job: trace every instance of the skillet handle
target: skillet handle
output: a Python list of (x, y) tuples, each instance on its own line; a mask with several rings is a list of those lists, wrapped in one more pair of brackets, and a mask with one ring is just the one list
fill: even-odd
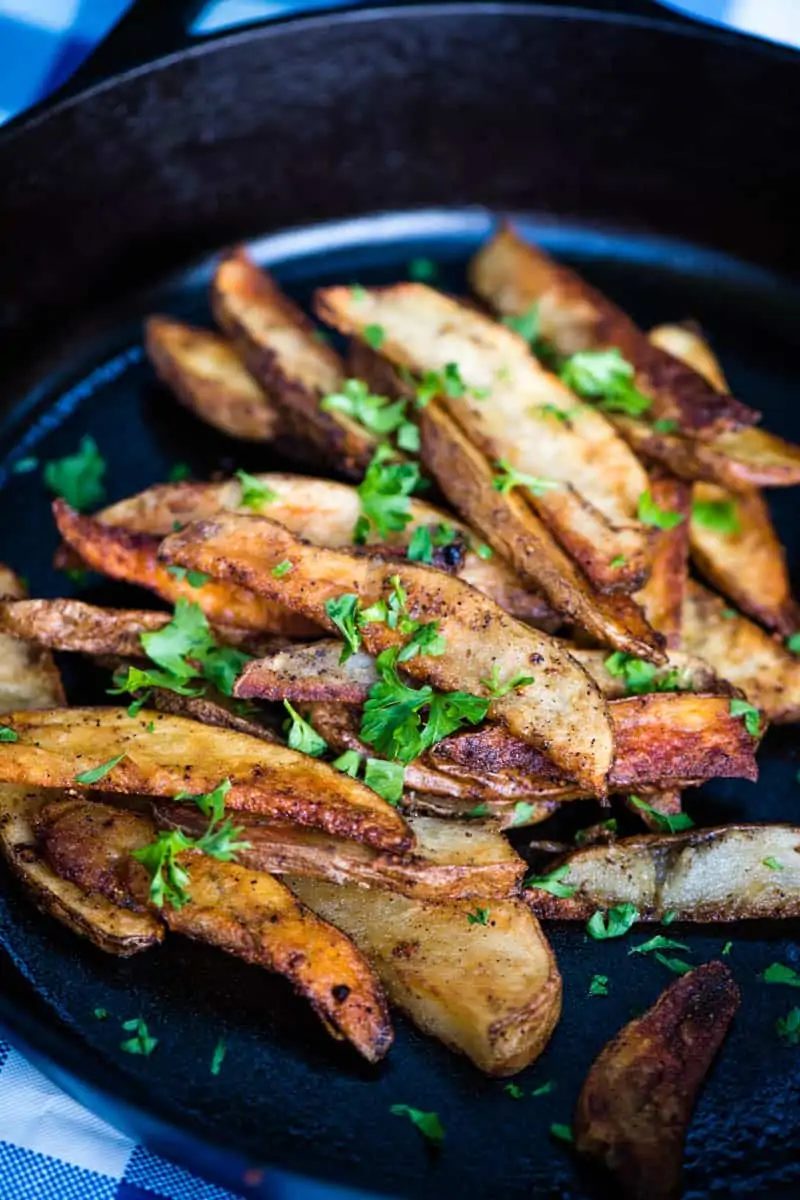
[[(58, 92), (58, 99), (74, 95), (111, 77), (128, 71), (170, 54), (181, 52), (213, 35), (199, 36), (192, 33), (191, 28), (201, 10), (206, 7), (205, 0), (132, 0), (130, 7), (104, 40), (95, 48)], [(577, 18), (581, 11), (599, 11), (633, 17), (657, 19), (673, 24), (703, 28), (704, 24), (678, 11), (664, 7), (660, 0), (545, 0), (545, 9), (570, 8)], [(318, 1), (310, 6), (314, 12), (370, 7), (390, 8), (412, 6), (419, 0), (332, 0), (331, 8), (319, 7)], [(310, 13), (307, 0), (296, 0), (295, 10), (281, 15), (283, 19)], [(231, 29), (220, 30), (217, 36), (236, 31), (244, 25), (268, 24), (271, 18), (235, 24)]]

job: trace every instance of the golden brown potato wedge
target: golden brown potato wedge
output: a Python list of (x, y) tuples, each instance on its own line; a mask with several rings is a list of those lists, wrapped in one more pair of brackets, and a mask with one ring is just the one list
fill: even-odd
[(685, 1138), (697, 1094), (741, 1001), (739, 990), (728, 968), (720, 962), (709, 962), (684, 975), (666, 989), (652, 1008), (623, 1028), (598, 1056), (589, 1071), (577, 1103), (574, 1122), (575, 1144), (579, 1154), (599, 1162), (610, 1170), (623, 1195), (631, 1200), (676, 1200), (682, 1193), (682, 1161)]
[[(420, 816), (410, 817), (408, 822), (416, 840), (414, 851), (404, 855), (379, 853), (364, 845), (335, 838), (321, 832), (244, 816), (236, 822), (243, 830), (241, 837), (251, 844), (239, 853), (237, 861), (248, 868), (280, 875), (291, 874), (398, 892), (416, 899), (441, 900), (479, 897), (502, 898), (517, 894), (526, 866), (493, 822), (476, 820), (465, 823)], [(196, 807), (158, 804), (156, 811), (158, 823), (167, 828), (179, 828), (191, 836), (201, 836), (208, 822)]]
[(700, 375), (719, 393), (730, 394), (730, 388), (719, 361), (697, 325), (691, 322), (665, 324), (652, 328), (649, 332), (648, 337), (651, 343), (687, 365)]
[(263, 711), (237, 711), (236, 702), (209, 686), (205, 694), (198, 696), (185, 696), (168, 689), (154, 688), (149, 702), (160, 712), (188, 718), (203, 724), (234, 730), (270, 742), (284, 744)]
[(322, 397), (340, 390), (345, 377), (343, 364), (334, 350), (315, 337), (315, 328), (302, 311), (280, 290), (271, 276), (257, 267), (241, 247), (220, 261), (210, 290), (213, 314), (232, 342), (251, 374), (263, 385), (297, 436), (310, 441), (332, 466), (357, 479), (367, 467), (377, 444), (376, 436), (339, 411), (326, 412), (319, 406)]
[(470, 282), (480, 297), (503, 315), (520, 315), (536, 304), (540, 337), (563, 356), (586, 350), (618, 348), (625, 359), (635, 367), (635, 386), (652, 401), (647, 417), (675, 420), (684, 434), (706, 440), (724, 431), (756, 423), (759, 414), (727, 394), (718, 393), (699, 373), (654, 343), (632, 322), (625, 312), (569, 268), (554, 261), (540, 249), (522, 239), (512, 228), (505, 226), (478, 251), (470, 266)]
[(309, 756), (227, 729), (222, 729), (144, 709), (137, 717), (129, 717), (123, 708), (73, 708), (8, 714), (5, 721), (18, 734), (18, 741), (0, 744), (0, 781), (44, 787), (92, 787), (97, 781), (83, 781), (83, 773), (105, 765), (101, 778), (104, 791), (159, 796), (209, 793), (227, 778), (232, 785), (226, 797), (226, 807), (320, 828), (341, 837), (362, 840), (380, 849), (403, 851), (412, 847), (413, 838), (401, 815), (371, 789)]
[[(311, 546), (269, 519), (229, 514), (212, 521), (196, 522), (164, 540), (160, 551), (165, 559), (243, 584), (337, 633), (336, 626), (326, 612), (326, 601), (354, 593), (365, 606), (390, 597), (396, 578), (407, 595), (407, 608), (412, 617), (438, 621), (438, 631), (445, 641), (442, 655), (418, 654), (404, 665), (407, 673), (444, 691), (462, 690), (485, 696), (491, 693), (483, 681), (494, 676), (503, 683), (520, 676), (534, 680), (492, 700), (488, 715), (534, 745), (546, 745), (551, 758), (588, 788), (602, 795), (613, 746), (605, 701), (587, 675), (553, 639), (515, 620), (487, 598), (457, 578), (418, 564), (402, 563), (391, 566), (380, 560)], [(365, 648), (373, 653), (404, 643), (404, 635), (385, 623), (369, 622), (361, 630)], [(292, 562), (292, 570), (276, 579), (272, 569), (285, 560)]]
[(694, 830), (674, 835), (639, 835), (580, 850), (558, 861), (569, 869), (560, 882), (576, 889), (570, 898), (558, 898), (540, 889), (528, 888), (526, 897), (537, 915), (567, 919), (587, 919), (597, 910), (628, 903), (635, 906), (641, 921), (660, 921), (666, 912), (674, 912), (678, 920), (696, 922), (730, 922), (739, 920), (793, 918), (800, 915), (800, 828), (787, 825), (733, 825)]
[[(391, 552), (402, 558), (416, 529), (429, 525), (436, 533), (445, 527), (453, 532), (453, 541), (447, 546), (434, 549), (434, 565), (451, 570), (515, 616), (533, 622), (550, 622), (554, 615), (542, 596), (531, 590), (498, 554), (486, 559), (476, 552), (482, 538), (447, 512), (416, 498), (409, 498), (409, 521), (404, 531), (391, 532), (384, 540), (373, 530), (367, 536), (367, 544), (380, 542), (381, 553)], [(330, 480), (283, 473), (265, 473), (254, 477), (276, 494), (264, 511), (266, 515), (313, 543), (332, 548), (353, 546), (353, 530), (362, 509), (356, 488)], [(227, 511), (251, 513), (241, 505), (242, 485), (234, 479), (219, 483), (186, 483), (157, 485), (105, 509), (96, 517), (105, 524), (120, 525), (133, 532), (155, 534), (162, 538), (173, 531), (176, 523), (183, 525), (197, 519), (213, 517)]]
[(465, 900), (432, 904), (383, 891), (366, 891), (353, 885), (342, 885), (290, 876), (287, 883), (306, 905), (351, 937), (378, 974), (391, 1003), (404, 1010), (420, 1029), (467, 1056), (486, 1074), (505, 1077), (524, 1069), (542, 1053), (559, 1018), (561, 1007), (561, 980), (554, 956), (539, 926), (524, 905), (512, 900), (494, 900), (484, 906)]
[(636, 517), (639, 498), (648, 485), (641, 465), (601, 413), (578, 400), (533, 357), (524, 341), (515, 333), (472, 308), (420, 284), (406, 283), (354, 294), (346, 287), (325, 288), (315, 294), (318, 314), (344, 333), (361, 337), (370, 325), (379, 325), (385, 333), (380, 352), (393, 363), (419, 373), (443, 371), (448, 364), (457, 364), (464, 386), (457, 397), (440, 396), (450, 415), (491, 462), (507, 460), (519, 471), (551, 482), (550, 488), (523, 486), (519, 489), (565, 549), (600, 591), (634, 591), (646, 578), (648, 563), (648, 533)]
[(388, 1051), (393, 1037), (382, 989), (368, 963), (344, 935), (306, 909), (285, 886), (267, 874), (251, 871), (233, 862), (223, 862), (192, 851), (177, 856), (181, 866), (189, 872), (190, 901), (178, 909), (166, 903), (160, 911), (148, 905), (149, 879), (145, 868), (129, 856), (154, 840), (155, 826), (148, 817), (89, 801), (69, 801), (47, 806), (40, 814), (38, 829), (40, 843), (49, 862), (63, 876), (91, 896), (99, 892), (150, 912), (159, 912), (170, 930), (215, 946), (246, 961), (285, 976), (298, 994), (306, 998), (332, 1036), (348, 1039), (369, 1062), (378, 1060)]
[[(59, 673), (50, 653), (39, 645), (7, 635), (0, 629), (0, 714), (21, 707), (33, 709), (65, 704), (65, 696)], [(0, 563), (0, 594), (14, 601), (24, 599), (26, 590), (20, 579), (7, 567)]]
[(53, 501), (53, 511), (60, 534), (86, 565), (106, 576), (143, 587), (172, 603), (181, 598), (198, 604), (211, 622), (263, 632), (307, 637), (316, 631), (314, 626), (274, 604), (241, 588), (211, 580), (198, 587), (172, 573), (158, 561), (159, 536), (133, 532), (121, 526), (108, 525), (94, 517), (79, 514), (60, 499)]
[(558, 544), (544, 523), (517, 492), (500, 493), (494, 487), (494, 474), (488, 460), (438, 402), (431, 402), (421, 414), (422, 457), (450, 502), (516, 569), (521, 579), (540, 590), (555, 610), (594, 639), (623, 651), (658, 660), (662, 641), (649, 626), (642, 611), (629, 596), (601, 594)]
[(99, 948), (116, 956), (127, 957), (159, 943), (163, 938), (162, 924), (151, 914), (126, 911), (99, 894), (87, 895), (73, 883), (61, 878), (42, 857), (35, 831), (38, 814), (45, 805), (52, 804), (56, 792), (0, 784), (0, 850), (15, 875), (19, 878), (36, 907), (86, 938)]
[(681, 642), (681, 624), (683, 599), (688, 577), (689, 530), (691, 510), (692, 490), (687, 483), (661, 470), (655, 470), (650, 476), (650, 492), (655, 502), (661, 510), (680, 514), (683, 520), (672, 528), (658, 530), (654, 539), (650, 578), (635, 598), (641, 606), (650, 625), (664, 636), (668, 649), (679, 649)]
[(245, 368), (238, 354), (226, 339), (211, 331), (191, 326), (164, 316), (154, 315), (145, 322), (145, 346), (147, 354), (160, 379), (171, 389), (179, 401), (200, 418), (228, 436), (256, 442), (270, 442), (285, 431), (285, 422), (270, 398)]
[(751, 621), (728, 606), (726, 601), (690, 580), (684, 605), (683, 622), (683, 646), (690, 653), (701, 655), (720, 675), (745, 694), (752, 704), (764, 712), (771, 722), (778, 724), (794, 723), (800, 720), (800, 659)]

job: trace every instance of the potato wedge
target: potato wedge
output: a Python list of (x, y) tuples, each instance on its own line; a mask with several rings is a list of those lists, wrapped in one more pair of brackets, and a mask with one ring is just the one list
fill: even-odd
[(575, 1143), (578, 1153), (609, 1168), (623, 1195), (633, 1200), (676, 1200), (682, 1193), (682, 1160), (684, 1143), (696, 1096), (740, 1004), (740, 992), (729, 969), (720, 962), (708, 962), (678, 979), (663, 992), (653, 1007), (623, 1028), (598, 1056), (589, 1071), (577, 1103), (574, 1122)]
[(160, 712), (186, 718), (204, 724), (237, 731), (272, 743), (285, 744), (271, 726), (265, 722), (266, 715), (260, 711), (251, 714), (236, 711), (235, 701), (209, 686), (205, 694), (200, 696), (185, 696), (168, 689), (154, 688), (149, 702)]
[(679, 649), (681, 642), (682, 603), (688, 578), (689, 533), (691, 510), (692, 490), (687, 483), (662, 470), (655, 470), (650, 476), (650, 492), (655, 502), (661, 510), (680, 514), (684, 519), (671, 529), (658, 530), (654, 539), (650, 578), (635, 598), (641, 606), (650, 625), (664, 636), (668, 649)]
[[(487, 598), (460, 580), (422, 565), (400, 563), (393, 568), (380, 560), (310, 546), (265, 517), (244, 517), (231, 514), (191, 525), (164, 540), (160, 553), (166, 560), (238, 582), (293, 609), (336, 633), (336, 626), (326, 612), (325, 603), (344, 594), (355, 594), (366, 606), (391, 595), (395, 577), (405, 591), (410, 615), (438, 621), (439, 634), (445, 639), (444, 653), (437, 657), (420, 653), (405, 664), (407, 673), (444, 691), (467, 691), (484, 696), (489, 694), (484, 679), (510, 680), (520, 675), (534, 680), (492, 701), (488, 715), (534, 745), (546, 745), (551, 758), (588, 788), (602, 795), (613, 749), (610, 726), (603, 698), (585, 673), (554, 640), (514, 620)], [(404, 635), (384, 623), (370, 622), (362, 630), (363, 643), (372, 654), (404, 642)], [(272, 569), (285, 559), (292, 562), (292, 571), (276, 579)]]
[[(795, 918), (800, 914), (800, 828), (788, 825), (739, 825), (691, 830), (677, 835), (640, 835), (578, 850), (558, 862), (569, 867), (561, 882), (576, 889), (570, 898), (557, 898), (539, 889), (528, 889), (524, 894), (538, 916), (585, 920), (597, 910), (632, 902), (642, 921), (660, 921), (666, 912), (674, 912), (678, 920), (696, 922), (729, 922), (751, 919)], [(774, 860), (781, 864), (780, 870), (767, 865)]]
[(358, 479), (369, 463), (377, 444), (377, 437), (342, 413), (323, 411), (319, 402), (325, 395), (339, 391), (345, 378), (344, 366), (334, 350), (315, 337), (315, 328), (302, 311), (281, 291), (271, 276), (256, 265), (241, 247), (220, 261), (211, 286), (211, 303), (214, 316), (231, 341), (252, 375), (261, 383), (281, 411), (294, 434), (311, 442), (334, 468)]
[[(65, 704), (65, 696), (59, 673), (50, 653), (39, 645), (10, 636), (0, 629), (0, 714), (21, 707), (33, 709)], [(0, 563), (0, 595), (15, 601), (25, 598), (26, 590), (20, 579), (7, 567)]]
[[(370, 325), (380, 325), (385, 333), (380, 351), (393, 363), (418, 373), (443, 371), (447, 364), (456, 363), (464, 388), (457, 397), (440, 397), (452, 417), (490, 461), (507, 460), (518, 470), (560, 485), (554, 489), (523, 487), (519, 490), (598, 589), (613, 592), (634, 590), (645, 581), (648, 564), (648, 533), (636, 518), (638, 499), (647, 486), (642, 467), (602, 414), (578, 400), (535, 359), (520, 336), (475, 310), (421, 284), (405, 283), (386, 288), (368, 290), (354, 298), (351, 288), (337, 287), (318, 290), (315, 301), (318, 314), (344, 333), (361, 337)], [(563, 420), (551, 414), (554, 409), (569, 416)]]
[(153, 315), (145, 323), (144, 338), (147, 355), (161, 381), (169, 387), (179, 401), (202, 420), (229, 436), (255, 442), (270, 442), (285, 431), (285, 421), (269, 397), (245, 368), (238, 354), (226, 339), (211, 331), (191, 326), (165, 316)]
[(651, 343), (687, 365), (704, 378), (720, 394), (730, 394), (730, 388), (719, 361), (697, 325), (693, 322), (664, 324), (654, 327), (647, 334)]
[[(727, 695), (736, 694), (737, 690), (700, 657), (678, 650), (670, 650), (663, 665), (654, 674), (648, 690), (670, 692), (674, 691), (704, 693), (712, 695)], [(570, 651), (592, 677), (606, 698), (612, 700), (623, 699), (629, 695), (627, 679), (624, 674), (612, 674), (611, 669), (613, 662), (607, 651), (570, 647)]]
[(402, 1009), (422, 1031), (435, 1037), (454, 1050), (466, 1054), (482, 1071), (495, 1076), (509, 1076), (525, 1068), (542, 1053), (559, 1019), (561, 1007), (561, 980), (552, 950), (527, 907), (513, 900), (492, 900), (485, 925), (468, 919), (480, 907), (468, 900), (432, 904), (383, 891), (367, 891), (356, 887), (291, 876), (286, 881), (303, 903), (351, 937), (378, 974), (391, 1003)]
[(539, 589), (555, 610), (594, 639), (623, 651), (658, 660), (662, 641), (648, 625), (641, 609), (628, 596), (603, 594), (594, 587), (556, 541), (545, 524), (517, 492), (500, 493), (493, 487), (494, 473), (488, 461), (439, 402), (431, 402), (423, 411), (421, 421), (422, 452), (424, 461), (453, 506), (514, 566), (522, 580)]
[(369, 788), (311, 757), (243, 734), (147, 710), (132, 718), (121, 708), (74, 708), (7, 714), (6, 723), (19, 734), (16, 743), (0, 743), (0, 781), (44, 787), (86, 787), (78, 776), (103, 764), (109, 768), (101, 777), (103, 791), (160, 796), (208, 793), (228, 778), (232, 786), (226, 798), (226, 807), (320, 828), (338, 836), (364, 841), (380, 849), (403, 851), (412, 847), (413, 838), (401, 815)]
[[(402, 558), (416, 529), (428, 525), (437, 533), (443, 526), (453, 531), (454, 539), (449, 545), (434, 548), (434, 565), (451, 570), (513, 615), (533, 623), (552, 621), (554, 614), (542, 595), (531, 590), (498, 554), (484, 559), (474, 549), (481, 544), (480, 536), (442, 509), (413, 497), (409, 501), (410, 520), (405, 528), (381, 540), (373, 529), (367, 536), (367, 545), (379, 543), (382, 553), (391, 552)], [(312, 543), (332, 548), (352, 547), (354, 526), (362, 509), (356, 488), (334, 481), (284, 473), (257, 474), (256, 478), (276, 494), (264, 513)], [(96, 516), (105, 524), (121, 525), (133, 532), (156, 534), (163, 537), (174, 531), (176, 521), (182, 525), (228, 511), (249, 514), (252, 510), (241, 506), (242, 486), (236, 479), (220, 483), (188, 483), (157, 485), (105, 509)]]
[(58, 529), (65, 542), (78, 553), (84, 563), (101, 574), (146, 588), (173, 604), (179, 597), (198, 604), (211, 622), (264, 632), (297, 636), (308, 636), (316, 631), (314, 626), (276, 605), (241, 588), (211, 580), (200, 587), (194, 587), (184, 578), (178, 578), (158, 561), (159, 537), (150, 534), (133, 532), (121, 526), (108, 525), (94, 517), (79, 514), (60, 499), (53, 501), (53, 511)]
[(683, 434), (706, 440), (724, 431), (754, 424), (760, 415), (729, 395), (717, 392), (699, 373), (649, 340), (621, 309), (567, 266), (555, 262), (539, 248), (525, 241), (510, 226), (503, 227), (478, 251), (470, 266), (470, 283), (481, 298), (504, 315), (520, 315), (536, 304), (541, 338), (565, 356), (584, 350), (599, 350), (616, 347), (635, 368), (635, 386), (652, 401), (647, 417), (677, 421)]
[(305, 998), (333, 1037), (347, 1038), (366, 1059), (377, 1062), (389, 1050), (393, 1035), (382, 990), (371, 968), (345, 936), (307, 910), (285, 886), (267, 874), (251, 871), (233, 862), (222, 862), (193, 851), (177, 856), (182, 867), (190, 873), (190, 902), (177, 909), (168, 904), (158, 911), (148, 904), (149, 880), (146, 870), (129, 855), (154, 840), (155, 826), (148, 817), (89, 801), (68, 801), (46, 806), (39, 815), (38, 834), (44, 854), (58, 873), (90, 895), (100, 893), (161, 916), (171, 931), (211, 944), (250, 963), (285, 976), (298, 994)]
[[(241, 851), (236, 859), (246, 868), (282, 875), (291, 874), (392, 891), (417, 899), (440, 900), (480, 897), (501, 898), (516, 895), (527, 866), (493, 822), (475, 820), (465, 823), (419, 816), (410, 817), (408, 822), (416, 840), (413, 852), (404, 855), (379, 853), (366, 846), (334, 838), (321, 832), (244, 816), (236, 820), (251, 848)], [(157, 804), (156, 821), (164, 828), (179, 828), (191, 836), (201, 836), (208, 822), (194, 806)]]
[(723, 677), (739, 690), (775, 724), (800, 722), (800, 660), (758, 626), (729, 607), (723, 599), (690, 580), (684, 604), (683, 621), (683, 645), (688, 652), (700, 655)]

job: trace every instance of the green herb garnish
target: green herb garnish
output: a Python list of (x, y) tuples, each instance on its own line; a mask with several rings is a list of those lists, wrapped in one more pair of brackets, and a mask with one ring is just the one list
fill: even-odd
[(613, 347), (605, 350), (576, 352), (564, 361), (559, 372), (560, 379), (578, 395), (585, 399), (598, 401), (598, 407), (607, 412), (621, 413), (635, 417), (640, 416), (650, 408), (652, 401), (634, 386), (635, 368), (622, 355), (618, 348)]
[(126, 756), (126, 751), (95, 767), (82, 772), (74, 776), (75, 782), (86, 785), (92, 785), (99, 782), (115, 768)]
[(288, 700), (283, 700), (284, 706), (289, 715), (289, 720), (285, 722), (284, 729), (288, 731), (287, 741), (289, 748), (312, 757), (319, 757), (327, 751), (328, 747), (326, 742), (300, 714), (296, 711)]
[(536, 496), (540, 496), (550, 490), (558, 490), (561, 485), (556, 481), (542, 478), (518, 471), (507, 459), (501, 459), (496, 464), (497, 472), (494, 477), (492, 485), (494, 489), (502, 494), (506, 494), (516, 487), (526, 487)]
[(737, 698), (733, 698), (730, 702), (730, 714), (735, 717), (742, 717), (744, 721), (744, 725), (747, 733), (754, 737), (759, 736), (761, 730), (760, 711), (754, 706), (745, 700)]
[(587, 930), (595, 940), (605, 940), (617, 938), (625, 935), (639, 918), (639, 912), (633, 904), (627, 903), (609, 908), (605, 913), (600, 910), (594, 913), (587, 923)]
[(779, 1018), (776, 1022), (775, 1027), (779, 1037), (789, 1045), (796, 1045), (800, 1044), (800, 1008), (795, 1007), (789, 1012), (785, 1018)]
[(120, 1049), (127, 1053), (135, 1055), (150, 1056), (157, 1047), (159, 1039), (150, 1035), (146, 1023), (140, 1017), (122, 1023), (123, 1031), (132, 1033), (133, 1036), (120, 1044)]
[(571, 1126), (566, 1124), (558, 1123), (554, 1123), (550, 1125), (550, 1133), (553, 1138), (567, 1144), (574, 1144), (574, 1134)]
[(14, 743), (19, 741), (19, 734), (11, 727), (4, 725), (0, 725), (0, 743)]
[(218, 1076), (226, 1054), (226, 1044), (224, 1039), (220, 1038), (216, 1045), (211, 1059), (210, 1072), (213, 1076)]
[(534, 682), (534, 678), (521, 672), (515, 675), (509, 680), (503, 683), (499, 682), (499, 667), (495, 664), (492, 669), (492, 674), (490, 678), (481, 678), (480, 682), (487, 688), (492, 699), (502, 698), (512, 691), (528, 685)]
[(356, 544), (364, 544), (373, 528), (380, 538), (384, 539), (392, 532), (403, 531), (411, 519), (410, 496), (427, 485), (416, 462), (399, 461), (390, 446), (382, 444), (377, 447), (358, 490), (361, 512), (352, 536)]
[(480, 925), (484, 926), (488, 925), (490, 911), (488, 908), (476, 907), (476, 909), (466, 915), (470, 925)]
[(609, 979), (606, 975), (594, 974), (591, 981), (588, 992), (589, 996), (606, 996), (610, 993), (608, 987)]
[(438, 266), (434, 261), (426, 257), (416, 257), (409, 262), (408, 267), (408, 273), (411, 280), (416, 282), (429, 283), (435, 281), (438, 275)]
[(364, 783), (389, 803), (396, 806), (402, 798), (405, 772), (403, 764), (382, 759), (368, 758), (365, 765)]
[(661, 509), (649, 490), (642, 493), (639, 498), (637, 516), (643, 524), (667, 531), (676, 527), (684, 521), (684, 515), (679, 512)]
[(88, 435), (82, 438), (77, 452), (46, 464), (44, 470), (44, 481), (48, 489), (65, 500), (75, 510), (84, 511), (98, 505), (106, 497), (102, 480), (106, 472), (106, 464), (93, 438)]
[(244, 470), (240, 469), (235, 474), (241, 485), (241, 494), (239, 502), (240, 507), (245, 507), (259, 513), (264, 507), (278, 499), (277, 493), (266, 484)]
[(643, 955), (659, 951), (670, 950), (677, 950), (690, 951), (687, 945), (661, 935), (655, 935), (646, 942), (630, 947), (628, 951), (628, 955)]
[(426, 1112), (410, 1106), (401, 1104), (397, 1104), (390, 1107), (390, 1114), (407, 1117), (426, 1139), (435, 1144), (441, 1144), (445, 1136), (445, 1132), (437, 1112)]
[(772, 984), (781, 984), (793, 987), (800, 987), (800, 974), (792, 967), (779, 963), (773, 963), (758, 977), (761, 981)]
[(293, 564), (289, 559), (284, 559), (271, 570), (271, 574), (274, 578), (278, 579), (282, 578), (290, 572), (293, 568)]
[(694, 823), (687, 813), (668, 814), (662, 813), (644, 800), (635, 795), (629, 795), (628, 800), (638, 810), (648, 813), (659, 829), (670, 834), (675, 834), (695, 827)]
[(363, 334), (364, 339), (371, 348), (376, 351), (380, 350), (385, 340), (385, 332), (382, 326), (375, 324), (369, 324), (364, 327)]
[(735, 501), (728, 499), (721, 500), (695, 500), (692, 505), (691, 518), (695, 524), (705, 529), (725, 535), (731, 535), (741, 532), (741, 525), (738, 515)]
[(512, 1098), (516, 1100), (521, 1099), (524, 1094), (523, 1089), (513, 1082), (511, 1082), (504, 1085), (504, 1091)]
[(562, 883), (561, 881), (569, 872), (569, 864), (563, 864), (544, 876), (529, 876), (524, 881), (524, 887), (545, 891), (558, 898), (570, 898), (574, 895), (576, 890), (575, 886)]
[(621, 679), (628, 694), (643, 694), (657, 691), (661, 692), (678, 690), (680, 679), (679, 673), (675, 668), (663, 674), (660, 669), (653, 664), (622, 651), (614, 651), (604, 661), (604, 667), (612, 677)]

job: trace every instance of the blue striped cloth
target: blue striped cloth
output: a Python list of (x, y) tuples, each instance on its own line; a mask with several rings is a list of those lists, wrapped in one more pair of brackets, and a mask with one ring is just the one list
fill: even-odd
[[(234, 1200), (233, 1196), (148, 1152), (67, 1097), (0, 1038), (0, 1200)], [(130, 0), (0, 0), (0, 124), (51, 92), (65, 81), (126, 10)], [(695, 13), (707, 19), (800, 47), (800, 0), (664, 0), (667, 7)], [(208, 33), (241, 23), (330, 5), (332, 0), (213, 0), (201, 12), (191, 32)], [(301, 1182), (275, 1172), (266, 1182), (269, 1195), (279, 1200), (344, 1200), (342, 1190)]]

